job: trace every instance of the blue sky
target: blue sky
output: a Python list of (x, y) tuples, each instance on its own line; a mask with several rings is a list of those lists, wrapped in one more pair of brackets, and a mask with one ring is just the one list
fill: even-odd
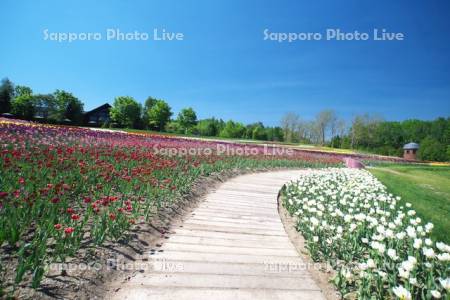
[[(285, 112), (293, 111), (310, 120), (320, 109), (333, 108), (343, 117), (349, 119), (355, 114), (367, 112), (380, 114), (389, 120), (401, 120), (409, 118), (431, 119), (450, 115), (450, 2), (446, 0), (399, 0), (367, 1), (363, 0), (321, 1), (189, 0), (165, 1), (32, 1), (2, 0), (0, 24), (0, 77), (9, 77), (14, 83), (31, 86), (36, 93), (51, 92), (58, 88), (70, 91), (85, 102), (85, 110), (107, 102), (112, 103), (115, 96), (129, 95), (142, 102), (149, 96), (166, 99), (176, 113), (183, 107), (192, 106), (201, 118), (212, 116), (246, 122), (262, 121), (270, 125), (277, 125)], [(372, 32), (374, 28), (404, 33), (404, 41), (307, 41), (287, 42), (265, 41), (263, 31), (267, 28), (271, 32), (323, 32), (328, 28), (338, 28), (345, 32)], [(124, 32), (136, 31), (152, 33), (154, 28), (184, 34), (184, 41), (106, 41), (106, 28), (117, 28)], [(103, 36), (101, 41), (75, 41), (71, 43), (44, 40), (44, 29), (50, 32), (100, 32)]]

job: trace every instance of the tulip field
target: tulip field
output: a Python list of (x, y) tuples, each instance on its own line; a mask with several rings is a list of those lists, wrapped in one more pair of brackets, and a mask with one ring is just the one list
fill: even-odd
[[(148, 221), (159, 208), (169, 206), (181, 196), (187, 193), (195, 180), (202, 176), (233, 169), (250, 169), (336, 166), (341, 164), (341, 158), (331, 155), (313, 154), (296, 151), (291, 155), (265, 155), (261, 146), (252, 146), (251, 155), (220, 155), (216, 154), (217, 142), (196, 141), (152, 134), (133, 134), (120, 132), (92, 130), (86, 128), (54, 126), (2, 119), (0, 123), (0, 259), (0, 294), (19, 288), (26, 278), (32, 288), (38, 288), (46, 273), (46, 265), (57, 262), (63, 262), (69, 257), (76, 255), (81, 247), (94, 247), (108, 241), (118, 240), (138, 223)], [(6, 278), (5, 261), (14, 262), (14, 278)], [(239, 145), (226, 145), (233, 150)]]
[(450, 246), (442, 242), (434, 240), (430, 236), (434, 226), (420, 219), (411, 203), (400, 204), (400, 197), (388, 193), (386, 187), (366, 170), (335, 168), (321, 170), (314, 170), (301, 176), (298, 180), (285, 185), (282, 195), (283, 206), (297, 219), (297, 230), (304, 236), (308, 250), (313, 260), (329, 262), (336, 271), (333, 282), (343, 297), (351, 299), (448, 299), (450, 290)]

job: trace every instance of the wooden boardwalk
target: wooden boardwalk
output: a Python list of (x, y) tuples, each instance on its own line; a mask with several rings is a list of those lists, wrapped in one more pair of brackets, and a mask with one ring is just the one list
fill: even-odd
[(216, 190), (207, 195), (206, 199), (161, 247), (162, 252), (157, 252), (149, 257), (152, 264), (152, 268), (131, 278), (128, 282), (121, 284), (119, 289), (106, 296), (109, 299), (193, 299), (197, 300), (208, 299), (325, 299), (322, 293), (310, 275), (305, 265), (288, 238), (277, 211), (277, 195), (282, 185), (288, 181), (296, 178), (301, 171), (277, 171), (239, 176), (224, 183)]

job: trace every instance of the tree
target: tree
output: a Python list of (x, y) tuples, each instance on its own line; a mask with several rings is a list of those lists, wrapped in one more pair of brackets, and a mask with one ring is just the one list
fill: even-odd
[(149, 115), (148, 113), (150, 110), (158, 100), (159, 99), (157, 99), (150, 96), (145, 100), (144, 105), (142, 112), (142, 122), (144, 126), (144, 127), (148, 127), (149, 123)]
[(159, 100), (155, 98), (154, 98), (150, 96), (145, 100), (144, 105), (144, 109), (145, 111), (149, 111), (156, 103)]
[(356, 116), (353, 121), (352, 126), (350, 130), (351, 138), (351, 147), (354, 148), (362, 147), (363, 148), (369, 148), (372, 146), (375, 139), (376, 130), (379, 125), (382, 121), (382, 118), (376, 115), (371, 115), (367, 114)]
[(148, 113), (148, 119), (149, 125), (152, 129), (160, 131), (164, 130), (164, 129), (166, 125), (169, 121), (172, 114), (170, 106), (164, 101), (162, 100), (157, 100), (155, 103), (147, 113)]
[(58, 118), (57, 104), (54, 95), (50, 94), (38, 94), (33, 96), (33, 101), (35, 108), (35, 118), (45, 120), (51, 122), (57, 122)]
[(133, 128), (137, 127), (140, 121), (142, 107), (134, 98), (127, 96), (120, 96), (115, 98), (113, 106), (110, 111), (110, 115), (112, 122), (117, 123), (118, 126), (123, 127), (129, 128)]
[(336, 132), (338, 136), (343, 137), (346, 133), (347, 128), (346, 121), (344, 119), (340, 118), (337, 121), (336, 128), (337, 132)]
[(330, 142), (330, 146), (334, 148), (341, 148), (342, 140), (340, 136), (338, 135), (332, 137)]
[(13, 99), (11, 111), (16, 117), (28, 120), (30, 120), (34, 118), (36, 112), (34, 99), (32, 95), (30, 94), (23, 94)]
[(283, 141), (283, 130), (282, 128), (277, 126), (278, 127), (266, 127), (266, 130), (267, 140), (272, 141)]
[(190, 107), (180, 110), (182, 111), (178, 114), (177, 121), (182, 130), (184, 130), (184, 133), (188, 133), (197, 123), (197, 116), (194, 110)]
[(179, 122), (175, 121), (169, 121), (165, 126), (165, 131), (171, 133), (184, 133), (184, 129), (180, 126)]
[(252, 123), (245, 126), (245, 131), (243, 135), (243, 138), (250, 139), (256, 139), (256, 136), (261, 135), (265, 136), (264, 124), (263, 126), (262, 122), (255, 122), (257, 123)]
[(404, 139), (406, 141), (420, 141), (426, 138), (430, 131), (431, 126), (430, 122), (414, 119), (409, 119), (411, 120), (406, 120), (402, 122), (401, 123)]
[(281, 123), (283, 130), (284, 136), (284, 140), (287, 142), (293, 142), (294, 137), (296, 129), (298, 128), (298, 126), (300, 119), (298, 115), (292, 112), (287, 112), (283, 117), (281, 121)]
[(225, 127), (221, 130), (220, 135), (220, 137), (227, 138), (242, 138), (245, 132), (245, 126), (241, 123), (230, 120), (226, 122)]
[(29, 87), (20, 85), (16, 85), (18, 86), (15, 86), (15, 97), (19, 97), (25, 95), (32, 95), (33, 93), (32, 89)]
[(14, 97), (14, 86), (12, 82), (7, 78), (4, 78), (1, 83), (0, 88), (0, 114), (2, 113), (6, 113), (10, 112), (11, 108), (11, 103)]
[(200, 136), (218, 136), (220, 132), (221, 128), (221, 126), (220, 121), (214, 118), (209, 118), (211, 119), (206, 119), (198, 121), (198, 122), (195, 129)]
[(445, 118), (440, 117), (431, 122), (430, 130), (429, 134), (434, 138), (438, 140), (441, 143), (446, 143), (450, 142), (448, 139), (446, 141), (446, 137), (445, 133), (447, 129), (450, 129), (450, 121), (449, 123), (450, 118), (445, 119)]
[(323, 146), (325, 143), (327, 131), (330, 129), (332, 131), (331, 134), (333, 136), (335, 132), (335, 124), (337, 119), (336, 116), (335, 112), (332, 110), (323, 110), (317, 114), (316, 119), (316, 125), (318, 129), (318, 131), (320, 135), (320, 142)]
[(307, 122), (300, 120), (299, 119), (297, 126), (296, 134), (299, 141), (300, 142), (302, 143), (309, 142), (311, 141), (309, 137), (310, 133), (309, 127)]
[(265, 126), (260, 126), (263, 124), (256, 126), (253, 128), (252, 135), (252, 139), (257, 140), (267, 140), (267, 133), (264, 127)]
[(70, 93), (63, 90), (56, 90), (54, 94), (56, 102), (57, 108), (56, 107), (57, 113), (57, 121), (62, 122), (67, 119), (77, 124), (81, 123), (83, 116), (83, 110), (84, 106), (82, 102), (77, 98)]
[(321, 143), (321, 134), (320, 129), (315, 120), (313, 120), (305, 123), (306, 131), (306, 137), (305, 141), (308, 141), (312, 143), (317, 144)]
[(438, 140), (431, 136), (427, 136), (424, 140), (421, 141), (419, 150), (418, 151), (418, 158), (422, 160), (437, 161), (445, 161), (448, 159), (447, 154), (447, 147)]

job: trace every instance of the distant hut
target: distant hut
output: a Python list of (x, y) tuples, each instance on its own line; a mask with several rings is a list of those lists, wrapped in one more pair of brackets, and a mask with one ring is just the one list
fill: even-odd
[(85, 123), (89, 126), (100, 126), (105, 123), (109, 123), (110, 119), (109, 113), (112, 106), (107, 103), (105, 104), (100, 106), (92, 110), (85, 113), (84, 115), (85, 119)]
[(405, 144), (403, 148), (404, 150), (404, 156), (403, 154), (404, 159), (411, 160), (416, 160), (417, 151), (419, 148), (419, 144), (411, 142), (412, 143)]

